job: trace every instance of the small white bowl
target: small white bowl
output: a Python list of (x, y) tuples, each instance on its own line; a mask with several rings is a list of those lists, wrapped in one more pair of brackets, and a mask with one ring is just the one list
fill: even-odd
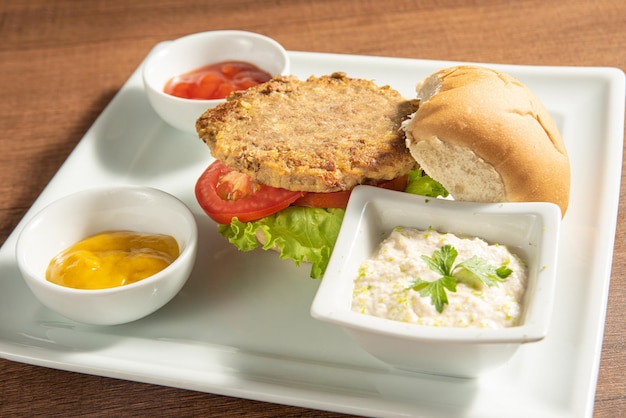
[[(19, 234), (16, 246), (17, 264), (28, 286), (43, 305), (70, 319), (84, 323), (100, 325), (111, 325), (129, 322), (139, 319), (161, 308), (177, 294), (188, 279), (195, 261), (197, 246), (197, 226), (192, 213), (180, 200), (165, 192), (148, 187), (122, 186), (90, 189), (66, 196), (48, 205), (30, 219)], [(45, 277), (48, 264), (55, 255), (84, 238), (108, 230), (130, 230), (138, 232), (167, 234), (173, 236), (179, 245), (180, 256), (165, 269), (145, 279), (123, 286), (105, 289), (89, 290), (70, 288), (49, 282)]]
[(287, 75), (290, 70), (290, 61), (286, 50), (276, 41), (263, 35), (245, 31), (226, 30), (222, 31), (212, 31), (193, 34), (174, 40), (152, 56), (145, 62), (143, 70), (143, 81), (150, 103), (158, 115), (170, 125), (184, 132), (195, 134), (195, 123), (198, 117), (208, 109), (226, 101), (224, 99), (208, 100), (196, 100), (180, 98), (167, 94), (163, 90), (167, 81), (174, 77), (201, 67), (207, 65), (224, 61), (243, 61), (253, 64), (272, 75)]
[[(561, 215), (558, 206), (550, 203), (505, 203), (483, 204), (431, 198), (386, 190), (369, 186), (358, 186), (352, 193), (332, 256), (311, 308), (311, 313), (314, 318), (341, 326), (369, 353), (395, 368), (424, 373), (460, 377), (475, 377), (508, 361), (522, 344), (541, 340), (546, 336), (552, 312), (557, 264), (557, 252)], [(423, 229), (433, 228), (438, 231), (479, 237), (491, 243), (505, 244), (527, 263), (529, 276), (520, 325), (501, 329), (462, 328), (421, 326), (358, 313), (351, 310), (353, 288), (360, 264), (372, 255), (380, 244), (396, 226), (411, 227)]]

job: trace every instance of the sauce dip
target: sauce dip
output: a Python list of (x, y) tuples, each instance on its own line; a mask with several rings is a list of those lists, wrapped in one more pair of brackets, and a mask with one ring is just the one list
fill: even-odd
[[(527, 266), (504, 245), (491, 245), (478, 237), (462, 237), (449, 233), (442, 234), (436, 231), (397, 227), (380, 245), (376, 254), (361, 264), (353, 292), (352, 311), (364, 314), (426, 326), (474, 328), (500, 328), (518, 325), (522, 311), (522, 302), (528, 278)], [(448, 303), (440, 314), (429, 298), (421, 296), (419, 292), (410, 288), (417, 278), (431, 282), (439, 279), (442, 275), (429, 268), (421, 256), (433, 257), (433, 253), (446, 244), (454, 247), (458, 253), (455, 265), (476, 255), (497, 268), (503, 265), (512, 270), (511, 274), (495, 286), (483, 286), (478, 290), (457, 280), (455, 292), (447, 290)]]

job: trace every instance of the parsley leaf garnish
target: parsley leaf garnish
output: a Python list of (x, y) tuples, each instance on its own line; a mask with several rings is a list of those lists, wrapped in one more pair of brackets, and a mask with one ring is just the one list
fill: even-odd
[(504, 265), (498, 268), (487, 263), (487, 261), (474, 255), (473, 257), (459, 264), (455, 267), (455, 271), (459, 269), (456, 275), (458, 280), (478, 290), (482, 288), (483, 284), (491, 287), (497, 285), (513, 272)]
[(453, 246), (449, 245), (444, 245), (440, 250), (436, 250), (433, 254), (432, 258), (425, 255), (420, 256), (422, 260), (424, 260), (431, 270), (437, 272), (443, 276), (452, 276), (452, 267), (455, 260), (458, 255), (457, 250)]
[(448, 302), (446, 289), (452, 292), (456, 291), (457, 281), (479, 290), (485, 285), (491, 287), (503, 282), (513, 271), (504, 265), (497, 267), (491, 265), (485, 260), (476, 256), (455, 265), (453, 265), (458, 255), (457, 249), (450, 245), (444, 245), (438, 250), (434, 250), (432, 258), (421, 254), (421, 259), (426, 262), (429, 268), (441, 275), (440, 279), (430, 282), (417, 278), (408, 289), (419, 291), (420, 296), (425, 297), (430, 296), (432, 303), (440, 314)]
[(452, 276), (442, 276), (441, 278), (433, 282), (425, 281), (419, 278), (414, 281), (411, 289), (419, 292), (421, 297), (426, 297), (430, 295), (432, 303), (440, 314), (443, 311), (444, 305), (449, 303), (445, 288), (455, 293), (456, 289), (456, 279)]

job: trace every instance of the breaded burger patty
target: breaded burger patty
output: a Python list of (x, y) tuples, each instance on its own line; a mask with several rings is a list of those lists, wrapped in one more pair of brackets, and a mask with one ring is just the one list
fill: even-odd
[(315, 77), (302, 81), (293, 76), (278, 76), (263, 84), (230, 95), (225, 103), (207, 111), (197, 120), (196, 127), (199, 136), (209, 147), (214, 157), (233, 169), (248, 175), (259, 183), (295, 191), (324, 192), (348, 190), (359, 184), (395, 178), (406, 174), (416, 164), (405, 144), (405, 136), (400, 127), (402, 122), (417, 109), (417, 101), (408, 101), (388, 86), (380, 87), (368, 80), (347, 78), (342, 72), (327, 76)]

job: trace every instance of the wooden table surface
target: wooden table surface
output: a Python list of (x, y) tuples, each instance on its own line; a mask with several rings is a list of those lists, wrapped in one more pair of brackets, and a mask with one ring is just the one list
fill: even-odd
[[(0, 243), (5, 240), (83, 135), (155, 44), (194, 32), (223, 29), (240, 29), (258, 32), (275, 38), (289, 50), (496, 63), (562, 66), (608, 66), (626, 69), (626, 2), (620, 0), (562, 1), (398, 0), (393, 2), (346, 0), (247, 0), (213, 1), (173, 0), (132, 1), (0, 0)], [(0, 416), (61, 415), (167, 415), (330, 416), (334, 414), (229, 397), (49, 369), (0, 359)], [(626, 198), (622, 190), (604, 340), (595, 401), (595, 417), (619, 417), (626, 411), (626, 324), (622, 308), (626, 295), (626, 220), (623, 209)]]

